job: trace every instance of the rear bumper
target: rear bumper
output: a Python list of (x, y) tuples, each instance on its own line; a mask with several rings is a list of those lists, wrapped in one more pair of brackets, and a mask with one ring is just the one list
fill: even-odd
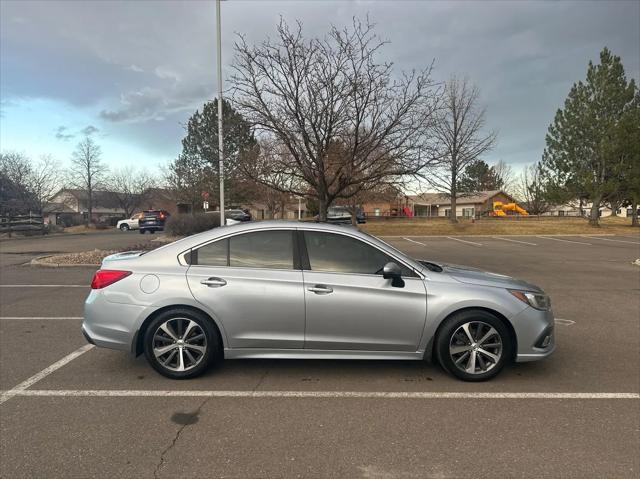
[(89, 343), (106, 348), (131, 352), (136, 334), (144, 318), (145, 306), (110, 302), (106, 300), (100, 290), (92, 290), (85, 302), (84, 315), (82, 326), (82, 333)]

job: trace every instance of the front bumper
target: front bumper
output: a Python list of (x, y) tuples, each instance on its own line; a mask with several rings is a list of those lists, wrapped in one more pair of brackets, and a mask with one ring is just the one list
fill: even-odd
[(554, 316), (552, 311), (541, 311), (528, 307), (515, 317), (512, 322), (516, 332), (518, 343), (518, 349), (516, 357), (516, 362), (523, 362), (534, 361), (546, 358), (554, 352), (556, 347), (555, 336), (555, 325)]

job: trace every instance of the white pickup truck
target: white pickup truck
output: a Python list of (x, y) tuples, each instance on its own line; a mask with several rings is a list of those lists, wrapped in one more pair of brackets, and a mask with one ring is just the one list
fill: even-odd
[(128, 218), (118, 221), (116, 227), (122, 231), (125, 232), (129, 230), (135, 230), (139, 229), (139, 219), (143, 217), (144, 215), (142, 212), (134, 214), (131, 218)]

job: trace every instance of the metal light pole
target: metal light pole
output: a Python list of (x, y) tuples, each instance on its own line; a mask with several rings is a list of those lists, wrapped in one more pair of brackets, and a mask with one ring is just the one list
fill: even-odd
[(218, 147), (219, 159), (220, 195), (220, 226), (225, 226), (224, 192), (224, 173), (223, 150), (223, 121), (222, 94), (223, 90), (222, 83), (222, 70), (221, 47), (221, 7), (220, 9), (221, 0), (216, 0), (217, 34), (217, 65), (218, 87), (218, 131), (219, 143)]

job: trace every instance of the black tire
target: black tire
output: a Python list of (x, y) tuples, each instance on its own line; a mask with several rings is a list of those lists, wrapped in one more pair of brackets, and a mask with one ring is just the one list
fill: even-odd
[[(147, 360), (152, 367), (163, 376), (173, 379), (187, 379), (196, 377), (202, 374), (210, 368), (212, 364), (222, 357), (221, 341), (217, 330), (209, 318), (199, 312), (188, 309), (177, 308), (171, 310), (165, 311), (152, 320), (146, 329), (143, 342), (144, 346), (144, 353)], [(168, 321), (179, 321), (181, 320), (190, 320), (196, 323), (200, 328), (206, 339), (204, 354), (194, 366), (184, 371), (178, 371), (165, 366), (159, 360), (154, 353), (154, 337), (161, 326)]]
[(123, 232), (125, 232), (129, 230), (130, 229), (128, 225), (127, 224), (123, 224), (120, 226), (120, 230)]
[(144, 234), (146, 230), (142, 229), (140, 229), (139, 232), (140, 234)]
[(150, 234), (155, 234), (155, 230), (153, 229), (149, 230), (150, 232)]
[[(491, 313), (481, 310), (468, 310), (457, 313), (445, 320), (439, 331), (435, 341), (436, 358), (445, 371), (463, 381), (476, 382), (488, 380), (496, 376), (513, 356), (514, 345), (508, 330), (503, 321)], [(497, 332), (490, 337), (491, 343), (486, 340), (484, 344), (497, 344), (496, 333), (501, 342), (500, 348), (495, 347), (489, 352), (500, 357), (496, 363), (483, 354), (482, 357), (487, 369), (484, 372), (479, 360), (471, 365), (470, 359), (466, 359), (466, 366), (477, 371), (473, 374), (462, 369), (465, 365), (464, 353), (457, 353), (456, 359), (462, 359), (461, 366), (455, 364), (450, 347), (456, 347), (456, 343), (460, 337), (460, 328), (467, 323), (471, 323), (472, 333), (475, 326), (478, 337), (484, 334), (492, 327)], [(474, 354), (471, 346), (478, 343), (469, 341), (471, 344), (469, 354)], [(475, 353), (475, 357), (479, 357), (481, 353)]]

